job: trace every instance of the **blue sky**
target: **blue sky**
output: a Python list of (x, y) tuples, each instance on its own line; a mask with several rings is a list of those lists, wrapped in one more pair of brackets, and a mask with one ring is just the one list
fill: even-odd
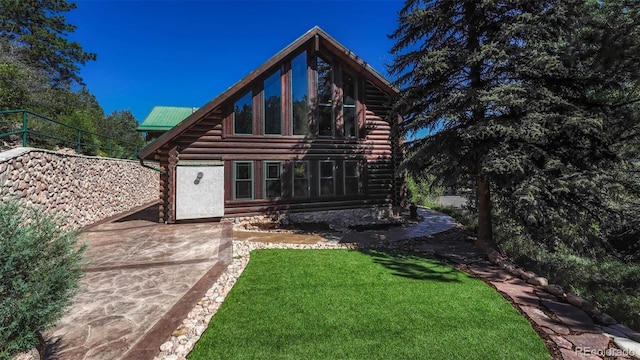
[(98, 60), (87, 64), (81, 69), (81, 75), (90, 91), (94, 94), (106, 113), (127, 109), (131, 110), (138, 121), (142, 121), (154, 105), (200, 107), (250, 72), (316, 24), (380, 72), (387, 76), (385, 65), (392, 61), (389, 51), (393, 42), (386, 37), (397, 28), (397, 12), (404, 3), (398, 0), (339, 1), (301, 1), (293, 0), (271, 1), (105, 1), (76, 0), (78, 8), (65, 15), (70, 23), (78, 27), (69, 39), (77, 41), (88, 51), (97, 53)]

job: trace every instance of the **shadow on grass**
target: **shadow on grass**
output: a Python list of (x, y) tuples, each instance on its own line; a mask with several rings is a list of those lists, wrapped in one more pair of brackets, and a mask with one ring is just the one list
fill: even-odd
[(440, 262), (429, 256), (418, 252), (412, 252), (396, 251), (381, 249), (363, 249), (357, 250), (371, 257), (374, 263), (381, 265), (392, 272), (393, 275), (417, 280), (436, 281), (443, 282), (459, 282), (461, 273), (457, 270)]

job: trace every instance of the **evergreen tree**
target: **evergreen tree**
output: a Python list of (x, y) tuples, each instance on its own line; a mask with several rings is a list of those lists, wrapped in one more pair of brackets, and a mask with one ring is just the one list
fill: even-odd
[(548, 6), (548, 2), (507, 1), (503, 2), (450, 0), (424, 1), (408, 0), (399, 14), (400, 26), (391, 36), (396, 42), (391, 51), (395, 57), (389, 71), (397, 77), (397, 83), (403, 90), (393, 106), (405, 118), (401, 132), (412, 134), (424, 129), (433, 131), (433, 135), (410, 143), (406, 164), (411, 169), (438, 175), (442, 180), (474, 179), (477, 193), (478, 225), (478, 241), (484, 246), (492, 246), (491, 199), (491, 188), (487, 172), (489, 158), (509, 127), (506, 123), (514, 116), (512, 106), (520, 101), (523, 86), (513, 82), (515, 70), (511, 59), (517, 55), (519, 43), (513, 27), (523, 20), (525, 14), (535, 14)]
[(68, 88), (75, 83), (83, 84), (79, 74), (79, 65), (83, 65), (88, 61), (97, 59), (95, 54), (85, 52), (79, 43), (67, 40), (67, 35), (75, 31), (75, 26), (67, 22), (63, 14), (76, 8), (76, 4), (62, 0), (0, 0), (0, 39), (11, 44), (20, 46), (28, 65), (45, 73), (53, 86), (58, 87)]
[(636, 65), (640, 59), (640, 16), (637, 2), (617, 1), (564, 1), (553, 4), (539, 22), (527, 26), (528, 36), (517, 65), (519, 82), (527, 84), (527, 104), (523, 108), (519, 131), (535, 126), (538, 136), (522, 138), (503, 152), (519, 151), (524, 154), (521, 173), (491, 174), (501, 184), (499, 203), (505, 214), (523, 225), (527, 235), (554, 251), (561, 245), (584, 254), (596, 255), (611, 250), (611, 232), (633, 219), (637, 219), (639, 187), (638, 175), (638, 136), (640, 129), (638, 113), (640, 70)]
[(626, 181), (618, 174), (634, 164), (619, 152), (637, 133), (637, 123), (629, 111), (634, 104), (633, 90), (638, 81), (637, 70), (627, 68), (630, 62), (637, 61), (637, 5), (620, 1), (473, 1), (451, 0), (423, 1), (409, 0), (399, 14), (401, 26), (390, 36), (397, 41), (392, 49), (395, 59), (389, 70), (398, 78), (397, 85), (404, 89), (394, 102), (394, 108), (406, 118), (401, 130), (406, 135), (428, 128), (430, 136), (408, 143), (407, 168), (439, 175), (440, 180), (474, 181), (477, 190), (478, 242), (492, 247), (492, 205), (498, 207), (503, 218), (509, 218), (513, 226), (523, 226), (537, 241), (546, 241), (550, 245), (573, 238), (567, 234), (579, 232), (580, 238), (595, 235), (612, 216), (622, 215), (618, 200), (633, 198), (633, 181)]
[(15, 109), (23, 107), (26, 103), (35, 104), (42, 103), (39, 94), (46, 90), (50, 87), (48, 80), (44, 74), (29, 66), (22, 59), (19, 48), (6, 42), (0, 41), (0, 110), (9, 109)]
[[(145, 141), (141, 132), (137, 132), (138, 122), (130, 110), (125, 110), (119, 111), (115, 110), (109, 115), (105, 116), (103, 121), (98, 128), (98, 132), (116, 140), (111, 144), (112, 148), (112, 156), (124, 157), (134, 155), (145, 145)], [(102, 144), (106, 148), (109, 144)]]

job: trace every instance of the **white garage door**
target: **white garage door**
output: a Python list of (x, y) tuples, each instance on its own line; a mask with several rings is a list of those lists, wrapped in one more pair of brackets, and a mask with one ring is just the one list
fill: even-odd
[(178, 164), (176, 171), (176, 220), (194, 219), (216, 217), (220, 217), (224, 215), (224, 168), (221, 162), (202, 165), (182, 165)]

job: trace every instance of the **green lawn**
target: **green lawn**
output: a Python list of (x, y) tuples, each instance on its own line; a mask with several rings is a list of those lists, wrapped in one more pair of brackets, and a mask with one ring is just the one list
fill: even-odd
[(258, 250), (251, 253), (251, 261), (190, 355), (188, 359), (419, 359), (550, 359), (543, 342), (523, 317), (491, 287), (453, 268), (432, 260), (409, 254), (399, 254), (376, 251), (363, 252), (346, 250)]

